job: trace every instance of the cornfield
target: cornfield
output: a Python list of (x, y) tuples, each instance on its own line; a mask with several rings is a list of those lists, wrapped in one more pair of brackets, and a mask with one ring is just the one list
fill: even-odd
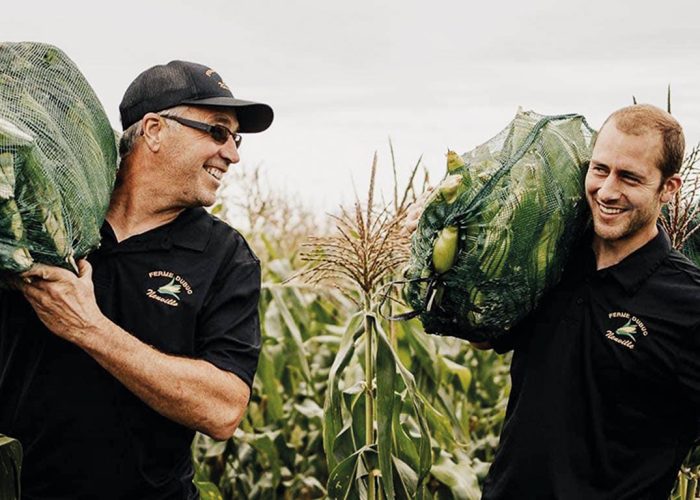
[[(439, 499), (477, 499), (497, 446), (509, 392), (509, 357), (474, 349), (467, 342), (425, 334), (418, 321), (391, 322), (385, 319), (398, 311), (395, 291), (388, 284), (402, 276), (409, 243), (402, 229), (407, 206), (421, 194), (414, 181), (421, 162), (416, 163), (402, 196), (396, 188), (390, 203), (378, 202), (373, 183), (378, 161), (375, 154), (367, 199), (341, 210), (319, 236), (308, 237), (320, 224), (308, 210), (265, 188), (260, 172), (234, 174), (228, 181), (248, 194), (234, 210), (245, 215), (248, 239), (262, 258), (264, 267), (263, 292), (260, 307), (264, 344), (249, 411), (233, 439), (219, 443), (199, 434), (193, 445), (197, 482), (204, 499), (428, 498)], [(698, 224), (695, 209), (696, 191), (672, 201), (661, 222), (683, 243), (691, 246)], [(691, 453), (681, 468), (671, 500), (694, 499), (700, 477), (700, 453)], [(697, 148), (687, 157), (682, 175), (692, 179), (697, 160)], [(235, 211), (222, 202), (217, 209), (222, 216)]]

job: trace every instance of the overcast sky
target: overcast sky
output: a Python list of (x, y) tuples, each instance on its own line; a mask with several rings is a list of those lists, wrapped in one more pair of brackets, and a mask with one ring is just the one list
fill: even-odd
[(237, 97), (268, 102), (275, 110), (275, 122), (267, 132), (246, 137), (241, 152), (243, 169), (262, 164), (272, 184), (324, 211), (353, 200), (353, 182), (364, 194), (373, 152), (379, 152), (380, 185), (389, 195), (391, 176), (388, 137), (393, 141), (401, 176), (405, 177), (420, 155), (436, 181), (444, 174), (444, 154), (448, 146), (462, 153), (491, 138), (511, 120), (519, 106), (545, 114), (581, 113), (595, 129), (611, 111), (630, 103), (634, 94), (639, 101), (665, 106), (667, 84), (671, 84), (673, 112), (685, 129), (688, 144), (700, 142), (700, 2), (696, 0), (566, 2), (562, 0), (457, 2), (380, 1), (358, 0), (342, 2), (327, 0), (289, 1), (165, 1), (130, 0), (117, 2), (6, 2), (2, 8), (2, 41), (32, 40), (56, 44), (74, 60), (100, 97), (115, 128), (119, 128), (118, 105), (127, 86), (143, 69), (175, 59), (193, 60), (210, 66), (219, 72)]

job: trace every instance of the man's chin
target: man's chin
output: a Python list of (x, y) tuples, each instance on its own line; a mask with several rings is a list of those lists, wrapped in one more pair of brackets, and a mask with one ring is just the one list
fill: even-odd
[(596, 236), (601, 239), (607, 241), (614, 241), (623, 239), (627, 236), (625, 227), (621, 227), (613, 226), (599, 222), (594, 220), (593, 228)]

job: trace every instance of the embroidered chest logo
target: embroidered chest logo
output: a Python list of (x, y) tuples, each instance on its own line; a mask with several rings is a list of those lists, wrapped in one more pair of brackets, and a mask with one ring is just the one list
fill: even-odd
[(153, 284), (146, 291), (146, 296), (154, 300), (177, 308), (184, 295), (192, 295), (193, 291), (190, 285), (184, 278), (169, 271), (153, 271), (148, 273), (148, 277)]
[(630, 349), (634, 349), (640, 334), (647, 337), (648, 333), (647, 328), (641, 320), (627, 312), (612, 312), (608, 314), (609, 319), (615, 319), (618, 323), (620, 319), (627, 320), (614, 330), (607, 330), (605, 336), (610, 340)]

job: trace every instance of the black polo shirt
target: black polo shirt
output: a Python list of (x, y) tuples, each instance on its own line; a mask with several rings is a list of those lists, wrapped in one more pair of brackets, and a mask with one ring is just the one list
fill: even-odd
[[(191, 480), (193, 475), (190, 447), (194, 432), (158, 414), (137, 398), (82, 350), (50, 333), (40, 322), (29, 305), (18, 292), (3, 292), (0, 296), (0, 432), (18, 438), (24, 446), (25, 456), (22, 473), (22, 489), (27, 498), (78, 500), (87, 499), (155, 499), (198, 498)], [(234, 373), (251, 386), (261, 343), (257, 309), (260, 287), (260, 264), (242, 237), (227, 225), (200, 208), (186, 210), (175, 221), (118, 243), (108, 223), (103, 227), (101, 248), (90, 256), (97, 302), (104, 314), (128, 332), (165, 353), (207, 360), (217, 367)]]
[(583, 245), (571, 260), (561, 283), (544, 297), (538, 309), (506, 339), (494, 346), (501, 352), (514, 347), (511, 369), (512, 387), (499, 447), (484, 486), (483, 499), (667, 499), (680, 465), (696, 436), (700, 399), (700, 270), (671, 247), (667, 235), (660, 230), (659, 235), (615, 266), (596, 272), (595, 258), (589, 244)]

